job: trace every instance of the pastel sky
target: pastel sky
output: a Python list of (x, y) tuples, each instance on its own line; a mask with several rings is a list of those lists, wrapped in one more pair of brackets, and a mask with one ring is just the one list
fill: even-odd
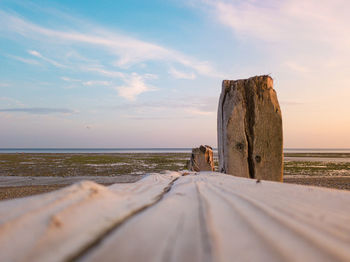
[(236, 1), (188, 0), (98, 0), (49, 0), (28, 1), (14, 0), (0, 0), (0, 147), (190, 147), (202, 144), (217, 145), (216, 128), (217, 105), (223, 79), (237, 79), (264, 74), (272, 75), (282, 110), (284, 129), (284, 146), (290, 148), (350, 148), (350, 8), (350, 0), (240, 0)]

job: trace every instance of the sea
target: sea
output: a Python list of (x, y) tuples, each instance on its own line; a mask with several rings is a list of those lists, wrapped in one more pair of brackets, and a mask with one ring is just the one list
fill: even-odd
[[(190, 153), (193, 148), (0, 148), (0, 153)], [(285, 148), (283, 153), (350, 153), (350, 148)], [(215, 154), (218, 149), (214, 148), (213, 150)]]

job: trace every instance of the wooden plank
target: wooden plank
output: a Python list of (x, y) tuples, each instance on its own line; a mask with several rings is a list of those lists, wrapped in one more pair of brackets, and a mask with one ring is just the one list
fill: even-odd
[(89, 181), (82, 182), (55, 192), (26, 198), (0, 202), (0, 261), (65, 261), (73, 258), (89, 246), (100, 239), (103, 235), (134, 214), (158, 201), (180, 175), (176, 172), (169, 172), (165, 174), (152, 174), (133, 184), (124, 184), (112, 186), (108, 188)]
[(240, 261), (350, 261), (350, 192), (263, 181), (259, 183), (254, 180), (234, 177), (216, 173), (201, 172), (200, 175), (191, 175), (182, 177), (174, 183), (171, 191), (158, 203), (129, 219), (103, 240), (101, 244), (89, 250), (84, 256), (80, 257), (80, 261)]
[(83, 261), (210, 261), (211, 256), (210, 251), (209, 237), (208, 236), (202, 202), (198, 199), (198, 193), (196, 185), (197, 176), (185, 176), (175, 182), (170, 192), (156, 205), (131, 218), (117, 230), (103, 241), (101, 245), (80, 259)]
[[(257, 183), (253, 180), (241, 179), (232, 177), (217, 175), (214, 176), (205, 176), (207, 181), (199, 183), (199, 190), (210, 208), (211, 212), (209, 216), (216, 223), (212, 228), (216, 237), (216, 252), (219, 258), (225, 258), (233, 256), (240, 252), (242, 260), (259, 260), (264, 257), (263, 261), (350, 261), (350, 233), (349, 229), (350, 213), (350, 192), (277, 183), (264, 181)], [(243, 241), (247, 247), (253, 248), (253, 252), (241, 252)], [(233, 235), (240, 237), (232, 244)], [(241, 230), (234, 235), (236, 229)], [(238, 219), (233, 219), (235, 215)], [(260, 240), (260, 244), (255, 242)]]
[(179, 173), (153, 174), (135, 183), (113, 185), (107, 188), (91, 182), (83, 182), (55, 192), (27, 198), (0, 202), (0, 261), (64, 261), (68, 260), (91, 261), (262, 261), (350, 261), (350, 192), (264, 181), (259, 182), (255, 180), (235, 177), (213, 172), (202, 172), (183, 176)]

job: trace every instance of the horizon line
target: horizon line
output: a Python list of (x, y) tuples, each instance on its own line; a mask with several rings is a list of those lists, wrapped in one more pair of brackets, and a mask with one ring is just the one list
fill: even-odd
[[(49, 150), (56, 149), (60, 150), (67, 149), (73, 150), (82, 149), (87, 150), (89, 149), (100, 150), (98, 149), (105, 150), (126, 149), (128, 150), (135, 149), (191, 149), (194, 147), (7, 147), (1, 148), (0, 146), (0, 150), (9, 150), (30, 149), (39, 149), (37, 150), (51, 149)], [(312, 147), (286, 147), (282, 149), (295, 150), (306, 149), (311, 150), (309, 149), (318, 150), (350, 150), (350, 148), (336, 148), (326, 147), (322, 148)], [(213, 149), (217, 149), (217, 147), (213, 147)]]

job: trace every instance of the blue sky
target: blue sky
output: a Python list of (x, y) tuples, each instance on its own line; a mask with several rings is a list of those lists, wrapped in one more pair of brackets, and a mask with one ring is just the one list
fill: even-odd
[(350, 8), (349, 1), (303, 1), (295, 0), (273, 1), (214, 1), (206, 0), (174, 1), (6, 1), (0, 0), (0, 120), (2, 124), (0, 135), (0, 147), (190, 147), (202, 144), (216, 145), (216, 112), (222, 79), (238, 79), (267, 73), (272, 76), (282, 109), (284, 124), (285, 147), (350, 147), (349, 89), (350, 53), (350, 19), (346, 11)]

